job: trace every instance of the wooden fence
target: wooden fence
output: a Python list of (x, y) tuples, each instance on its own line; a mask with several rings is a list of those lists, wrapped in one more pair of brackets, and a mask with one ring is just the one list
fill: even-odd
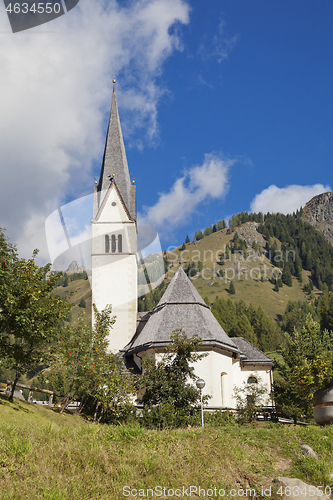
[[(29, 386), (21, 383), (16, 383), (16, 387), (25, 389), (29, 390), (28, 401), (28, 402), (32, 402), (33, 391), (34, 392), (38, 392), (42, 393), (47, 394), (49, 395), (49, 399), (48, 406), (52, 407), (53, 403), (53, 398), (54, 396), (63, 397), (63, 395), (56, 393), (56, 392), (38, 388), (33, 386)], [(0, 383), (7, 384), (7, 388), (6, 390), (7, 394), (11, 389), (13, 383), (14, 382), (9, 380), (0, 378)]]

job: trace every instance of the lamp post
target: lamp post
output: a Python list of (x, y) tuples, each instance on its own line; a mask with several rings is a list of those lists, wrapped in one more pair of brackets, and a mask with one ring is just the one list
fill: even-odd
[(204, 427), (203, 409), (203, 399), (202, 390), (205, 386), (205, 382), (203, 379), (199, 379), (196, 381), (196, 385), (199, 390), (200, 388), (201, 400), (201, 413), (202, 427)]

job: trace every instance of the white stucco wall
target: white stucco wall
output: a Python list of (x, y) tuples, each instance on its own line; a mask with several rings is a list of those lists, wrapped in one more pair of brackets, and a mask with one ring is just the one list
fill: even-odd
[(202, 394), (207, 394), (211, 396), (207, 406), (236, 408), (236, 403), (234, 396), (234, 387), (242, 387), (244, 382), (246, 382), (251, 375), (255, 377), (263, 383), (267, 388), (269, 394), (271, 390), (271, 379), (269, 367), (253, 366), (245, 366), (241, 367), (240, 360), (232, 358), (231, 354), (213, 350), (208, 352), (208, 356), (194, 365), (196, 375), (205, 380), (206, 384)]
[[(123, 348), (132, 338), (136, 330), (137, 310), (137, 260), (136, 256), (137, 242), (136, 224), (129, 219), (116, 190), (112, 187), (106, 197), (101, 213), (96, 221), (92, 221), (92, 300), (98, 310), (104, 309), (106, 305), (111, 304), (113, 309), (113, 313), (116, 317), (116, 321), (109, 335), (109, 350), (117, 351)], [(122, 252), (111, 253), (111, 240), (109, 253), (105, 253), (105, 234), (110, 236), (113, 234), (117, 237), (122, 234)], [(117, 203), (113, 207), (112, 203)]]
[[(208, 407), (219, 407), (236, 408), (236, 402), (233, 396), (234, 391), (234, 387), (242, 387), (243, 383), (247, 381), (250, 376), (254, 376), (266, 386), (268, 394), (271, 392), (271, 371), (268, 366), (245, 366), (241, 367), (239, 359), (234, 359), (229, 351), (211, 350), (206, 352), (207, 356), (193, 365), (195, 371), (195, 375), (205, 380), (206, 384), (203, 390), (203, 395), (210, 395), (211, 397), (208, 402)], [(155, 356), (156, 361), (159, 361), (163, 355), (162, 353), (156, 353), (152, 350), (138, 353), (140, 357), (134, 356), (135, 363), (141, 368), (141, 362), (140, 358), (145, 356)]]

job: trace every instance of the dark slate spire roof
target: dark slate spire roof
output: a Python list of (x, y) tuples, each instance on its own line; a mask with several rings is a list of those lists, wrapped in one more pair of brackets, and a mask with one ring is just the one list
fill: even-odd
[(167, 304), (199, 304), (206, 308), (210, 309), (209, 308), (201, 297), (197, 290), (187, 276), (181, 266), (180, 266), (176, 272), (167, 289), (163, 295), (157, 306), (158, 307)]
[(233, 337), (233, 341), (238, 347), (241, 354), (241, 365), (272, 365), (272, 359), (263, 352), (257, 348), (247, 340), (242, 337)]
[(104, 197), (111, 184), (111, 176), (113, 171), (114, 175), (113, 183), (115, 182), (129, 214), (132, 220), (136, 220), (136, 204), (135, 187), (131, 184), (126, 155), (119, 117), (116, 98), (115, 88), (113, 88), (113, 92), (111, 110), (101, 171), (97, 189), (98, 197), (98, 208), (102, 205)]
[(202, 346), (213, 346), (223, 348), (229, 351), (239, 353), (238, 348), (231, 338), (230, 339), (215, 318), (210, 310), (210, 306), (207, 306), (181, 267), (179, 267), (158, 305), (154, 309), (146, 324), (140, 332), (136, 334), (132, 340), (124, 349), (127, 354), (144, 350), (154, 347), (166, 347), (170, 342), (170, 338), (173, 331), (182, 327), (188, 337), (195, 335), (202, 337)]

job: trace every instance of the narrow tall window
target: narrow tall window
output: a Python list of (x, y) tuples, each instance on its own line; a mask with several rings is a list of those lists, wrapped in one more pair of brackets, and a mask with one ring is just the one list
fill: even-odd
[(116, 237), (117, 236), (113, 235), (111, 237), (111, 252), (114, 253), (116, 252)]
[(229, 395), (229, 394), (228, 374), (225, 372), (222, 373), (221, 374), (221, 390), (222, 402), (222, 406), (226, 407), (230, 406)]
[(118, 236), (118, 253), (122, 253), (122, 236), (120, 233)]
[(110, 251), (110, 239), (109, 235), (105, 235), (105, 253), (109, 253)]

